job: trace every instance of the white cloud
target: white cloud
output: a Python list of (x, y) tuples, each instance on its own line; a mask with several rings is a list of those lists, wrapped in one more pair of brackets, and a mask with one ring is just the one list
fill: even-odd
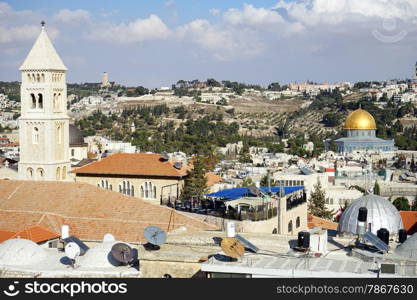
[(63, 9), (57, 12), (54, 16), (55, 20), (59, 22), (68, 23), (72, 22), (73, 23), (85, 21), (88, 21), (90, 18), (90, 14), (88, 11), (80, 9), (75, 10)]
[(221, 12), (220, 9), (214, 8), (212, 9), (209, 10), (209, 11), (211, 15), (216, 16), (220, 16)]
[(90, 32), (86, 34), (87, 39), (99, 40), (114, 43), (112, 42), (121, 43), (131, 43), (142, 42), (148, 40), (152, 40), (165, 39), (169, 36), (170, 32), (169, 28), (165, 24), (158, 16), (152, 14), (147, 19), (138, 19), (132, 22), (126, 24), (122, 23), (117, 25), (113, 24), (98, 24), (94, 25)]
[(262, 8), (257, 8), (250, 4), (244, 4), (243, 8), (242, 10), (233, 8), (228, 10), (224, 15), (224, 20), (228, 23), (235, 25), (267, 25), (278, 24), (283, 23), (283, 18), (276, 12), (268, 9)]

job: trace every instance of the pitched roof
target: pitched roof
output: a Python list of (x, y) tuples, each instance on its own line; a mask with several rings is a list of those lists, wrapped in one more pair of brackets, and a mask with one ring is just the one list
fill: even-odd
[(320, 227), (324, 229), (333, 230), (337, 230), (338, 226), (338, 223), (318, 217), (314, 216), (309, 213), (308, 214), (307, 220), (308, 222), (308, 228)]
[(404, 229), (406, 230), (409, 235), (414, 234), (416, 231), (417, 233), (417, 211), (401, 211), (399, 212), (402, 219)]
[(206, 173), (205, 176), (207, 179), (207, 186), (210, 187), (217, 183), (222, 182), (223, 182), (223, 178), (216, 174), (209, 172), (210, 173)]
[(16, 232), (4, 230), (0, 230), (0, 243), (2, 243), (2, 242), (11, 238), (12, 238), (15, 233)]
[(198, 230), (217, 229), (216, 227), (202, 221), (170, 208), (154, 204), (132, 197), (84, 183), (0, 180), (0, 229), (10, 231), (22, 230), (28, 226), (38, 225), (51, 232), (60, 232), (61, 225), (65, 224), (70, 226), (70, 234), (75, 235), (82, 239), (95, 240), (102, 240), (105, 233), (112, 233), (117, 239), (129, 242), (144, 242), (143, 231), (147, 226), (154, 225), (168, 231), (184, 226), (191, 230)]
[(183, 166), (182, 169), (176, 169), (172, 163), (164, 160), (160, 154), (138, 153), (133, 154), (127, 153), (117, 153), (72, 171), (73, 173), (80, 174), (101, 174), (124, 175), (161, 176), (164, 177), (181, 177), (186, 175), (186, 167)]
[(19, 69), (20, 70), (57, 70), (66, 71), (67, 69), (59, 56), (50, 40), (47, 35), (43, 28), (31, 50), (23, 63)]
[(35, 226), (30, 226), (26, 227), (22, 230), (14, 234), (11, 238), (22, 238), (31, 240), (36, 243), (39, 243), (47, 241), (53, 239), (57, 238), (61, 235), (60, 234), (48, 230), (38, 225), (33, 225)]

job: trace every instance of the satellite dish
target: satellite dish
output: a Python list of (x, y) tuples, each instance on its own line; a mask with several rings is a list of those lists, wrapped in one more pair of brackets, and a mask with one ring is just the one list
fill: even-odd
[(180, 162), (176, 162), (175, 164), (174, 162), (174, 167), (177, 169), (181, 169), (182, 167), (182, 163)]
[(221, 248), (226, 255), (233, 258), (238, 258), (243, 256), (245, 251), (244, 245), (235, 238), (223, 238), (221, 242)]
[(163, 159), (163, 160), (168, 161), (169, 160), (169, 156), (167, 152), (162, 152), (161, 155)]
[(115, 241), (115, 237), (111, 234), (110, 233), (106, 233), (103, 238), (103, 242), (111, 242)]
[(111, 252), (112, 256), (112, 257), (123, 265), (127, 265), (132, 263), (135, 259), (135, 255), (133, 249), (128, 245), (124, 243), (117, 243), (112, 246)]
[(69, 242), (65, 247), (65, 255), (69, 258), (73, 260), (77, 257), (79, 256), (81, 251), (79, 246), (75, 243), (73, 242)]
[(81, 252), (81, 250), (79, 246), (74, 242), (69, 242), (71, 243), (67, 243), (64, 249), (65, 250), (65, 254), (70, 260), (70, 265), (73, 269), (74, 268), (76, 267), (75, 262), (75, 258), (79, 256)]
[(166, 232), (164, 231), (160, 228), (156, 226), (150, 226), (144, 229), (144, 236), (147, 241), (151, 244), (159, 246), (165, 243), (166, 241)]

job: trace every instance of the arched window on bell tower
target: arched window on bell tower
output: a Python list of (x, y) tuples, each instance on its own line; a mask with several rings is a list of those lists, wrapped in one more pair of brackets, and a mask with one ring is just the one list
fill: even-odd
[(36, 107), (36, 98), (34, 94), (32, 93), (30, 94), (31, 98), (31, 109), (35, 109)]
[(38, 95), (38, 107), (39, 109), (43, 109), (43, 96), (40, 92)]
[(32, 143), (34, 144), (38, 144), (39, 142), (39, 129), (36, 127), (33, 128), (32, 139)]

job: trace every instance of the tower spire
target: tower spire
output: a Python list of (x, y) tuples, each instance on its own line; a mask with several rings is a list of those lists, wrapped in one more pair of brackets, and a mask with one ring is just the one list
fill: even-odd
[(45, 27), (45, 23), (46, 25), (45, 21), (42, 20), (41, 23), (41, 25), (42, 31)]

